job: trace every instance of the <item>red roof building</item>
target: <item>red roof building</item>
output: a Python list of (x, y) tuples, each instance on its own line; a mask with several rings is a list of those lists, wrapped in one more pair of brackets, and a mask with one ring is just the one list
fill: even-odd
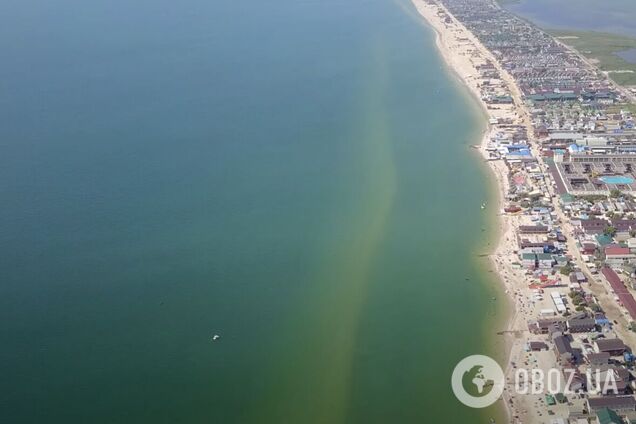
[(614, 245), (608, 245), (605, 249), (605, 255), (608, 256), (621, 256), (630, 255), (630, 249), (626, 247), (622, 247)]
[(626, 288), (615, 271), (608, 267), (603, 267), (601, 272), (607, 280), (615, 294), (628, 293)]
[(609, 283), (612, 289), (619, 299), (620, 302), (627, 311), (633, 320), (636, 321), (636, 301), (620, 279), (614, 270), (608, 267), (604, 267), (601, 271)]

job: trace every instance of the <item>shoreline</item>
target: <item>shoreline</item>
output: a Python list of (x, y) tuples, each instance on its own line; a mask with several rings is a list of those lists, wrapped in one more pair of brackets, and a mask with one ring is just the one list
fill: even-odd
[[(486, 127), (481, 133), (481, 138), (478, 145), (480, 156), (486, 162), (496, 185), (496, 227), (497, 234), (493, 237), (494, 247), (488, 249), (488, 266), (493, 269), (500, 286), (505, 293), (504, 318), (500, 318), (501, 328), (504, 332), (503, 339), (503, 352), (496, 352), (502, 355), (505, 375), (509, 376), (512, 370), (511, 362), (514, 352), (524, 348), (513, 334), (524, 327), (524, 316), (520, 313), (521, 307), (515, 295), (514, 272), (510, 265), (511, 261), (505, 261), (501, 258), (510, 257), (514, 249), (517, 223), (514, 217), (505, 216), (503, 212), (506, 194), (509, 188), (508, 169), (503, 161), (489, 161), (486, 149), (491, 138), (497, 131), (496, 126), (489, 122), (491, 117), (512, 119), (523, 125), (522, 112), (514, 105), (509, 109), (493, 111), (482, 99), (477, 81), (473, 76), (479, 72), (472, 64), (469, 54), (473, 57), (498, 63), (490, 52), (442, 5), (429, 3), (424, 0), (411, 0), (416, 9), (421, 16), (435, 32), (436, 46), (446, 65), (477, 102), (486, 122)], [(506, 422), (510, 422), (516, 411), (511, 404), (511, 399), (504, 393), (500, 402), (493, 405), (504, 412)], [(452, 19), (452, 27), (450, 30), (443, 18), (436, 13), (441, 10)], [(517, 91), (510, 78), (503, 78), (511, 92)], [(463, 40), (469, 40), (465, 45), (461, 46)]]

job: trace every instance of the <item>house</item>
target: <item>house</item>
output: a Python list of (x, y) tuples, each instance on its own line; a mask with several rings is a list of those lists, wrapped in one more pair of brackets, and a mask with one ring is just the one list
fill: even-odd
[(533, 321), (528, 322), (528, 328), (531, 333), (536, 334), (549, 334), (553, 332), (561, 332), (565, 331), (565, 323), (564, 319), (560, 318), (554, 318), (550, 319), (540, 319)]
[(561, 364), (571, 364), (575, 363), (575, 356), (570, 341), (568, 337), (558, 333), (555, 333), (553, 340), (555, 351), (557, 358)]
[(621, 356), (626, 351), (626, 347), (621, 339), (600, 339), (595, 341), (595, 349), (597, 353), (605, 352), (612, 356)]
[(586, 389), (587, 385), (586, 378), (583, 377), (577, 368), (564, 368), (562, 371), (564, 379), (567, 383), (566, 390), (570, 392), (578, 392)]
[(568, 408), (569, 413), (568, 420), (569, 424), (591, 424), (587, 417), (587, 412), (585, 404), (582, 405), (570, 406)]
[(587, 281), (586, 277), (582, 272), (578, 271), (570, 274), (569, 278), (571, 283), (583, 283)]
[(593, 218), (595, 219), (580, 220), (581, 227), (585, 233), (590, 234), (603, 234), (605, 230), (609, 225), (609, 222), (603, 219), (599, 219)]
[(520, 227), (519, 225), (519, 230), (520, 234), (545, 234), (549, 233), (549, 229), (547, 226), (541, 225), (521, 225)]
[(596, 253), (597, 245), (594, 243), (587, 242), (582, 244), (582, 252), (587, 255), (593, 255)]
[(610, 356), (609, 353), (605, 352), (600, 352), (602, 353), (590, 353), (586, 355), (586, 359), (589, 364), (592, 365), (605, 365), (609, 363)]
[(568, 418), (570, 424), (589, 424), (589, 421), (587, 419), (588, 416), (586, 406), (586, 401), (583, 399), (570, 399), (568, 403)]
[(607, 408), (602, 408), (596, 412), (596, 422), (599, 424), (624, 424), (624, 422), (614, 410)]
[(525, 249), (534, 249), (527, 252), (536, 253), (541, 253), (548, 252), (556, 250), (555, 243), (550, 241), (541, 241), (537, 242), (533, 241), (529, 241), (528, 239), (518, 239), (518, 245), (521, 250), (525, 252)]
[(617, 293), (617, 296), (619, 299), (620, 304), (624, 307), (630, 316), (632, 320), (636, 320), (636, 301), (633, 297), (632, 294), (626, 291), (627, 292)]
[(568, 330), (572, 333), (581, 333), (594, 331), (596, 327), (596, 323), (594, 318), (583, 318), (581, 319), (572, 319), (567, 321), (567, 326)]
[(537, 265), (539, 269), (551, 269), (554, 265), (556, 262), (552, 254), (543, 253), (542, 254), (538, 254), (536, 255), (537, 259)]
[(636, 410), (636, 399), (634, 396), (624, 395), (618, 396), (610, 396), (587, 398), (588, 410), (591, 414), (595, 414), (602, 409), (606, 408), (611, 409), (619, 413), (627, 412)]
[(609, 365), (601, 365), (599, 366), (590, 367), (587, 374), (590, 379), (588, 386), (592, 394), (601, 394), (605, 395), (612, 394), (617, 395), (622, 394), (626, 394), (628, 388), (630, 384), (631, 374), (626, 368)]
[(529, 341), (528, 344), (528, 350), (533, 351), (537, 351), (548, 350), (548, 346), (546, 343), (539, 341)]
[(522, 266), (526, 269), (535, 269), (537, 266), (537, 261), (536, 254), (534, 253), (523, 253), (521, 258), (522, 260)]
[(615, 245), (607, 245), (604, 250), (605, 256), (605, 260), (606, 264), (613, 268), (616, 268), (636, 261), (636, 254), (632, 253), (629, 248)]
[(622, 293), (628, 293), (625, 286), (618, 275), (615, 271), (608, 267), (603, 267), (601, 272), (608, 282), (614, 294), (618, 295)]
[(612, 226), (617, 229), (617, 233), (624, 233), (628, 234), (632, 230), (636, 230), (636, 219), (614, 219), (616, 220), (612, 220)]
[(542, 243), (540, 246), (535, 246), (525, 247), (520, 250), (521, 255), (526, 254), (530, 254), (534, 255), (537, 254), (541, 254), (545, 252), (545, 249)]

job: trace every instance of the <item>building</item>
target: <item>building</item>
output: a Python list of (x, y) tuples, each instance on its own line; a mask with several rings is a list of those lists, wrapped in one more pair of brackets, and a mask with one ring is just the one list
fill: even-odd
[(574, 364), (576, 360), (570, 341), (568, 337), (560, 334), (555, 336), (553, 339), (555, 349), (555, 353), (559, 362), (564, 365), (570, 364)]
[(605, 277), (610, 285), (613, 292), (619, 299), (621, 305), (626, 309), (632, 320), (636, 320), (636, 301), (615, 272), (610, 267), (604, 267), (601, 272)]
[(528, 328), (531, 333), (536, 334), (550, 334), (553, 332), (561, 332), (565, 331), (566, 325), (564, 319), (560, 318), (553, 318), (551, 319), (539, 319), (535, 321), (530, 321), (528, 324)]
[[(605, 230), (609, 225), (609, 222), (603, 219), (592, 218), (592, 219), (581, 220), (580, 225), (583, 231), (588, 234), (603, 234)], [(592, 252), (593, 253), (596, 247), (594, 244)]]
[(609, 245), (605, 247), (604, 253), (606, 258), (604, 262), (608, 265), (613, 268), (617, 268), (627, 264), (634, 263), (636, 260), (636, 254), (632, 253), (628, 247), (622, 247), (615, 245)]
[(622, 394), (626, 394), (630, 384), (631, 376), (630, 372), (625, 367), (618, 367), (610, 365), (599, 365), (601, 366), (590, 367), (588, 374), (591, 380), (588, 385), (590, 393), (607, 395), (610, 394), (617, 395)]
[(543, 254), (538, 254), (536, 255), (537, 259), (537, 267), (540, 269), (551, 269), (556, 263), (556, 261), (553, 255), (546, 253), (541, 253)]
[(576, 283), (580, 284), (586, 282), (587, 280), (586, 276), (582, 273), (582, 272), (578, 271), (570, 274), (569, 278), (571, 283)]
[(526, 269), (534, 269), (538, 266), (537, 263), (536, 253), (523, 253), (521, 256), (522, 262), (522, 266)]
[(607, 408), (619, 413), (627, 412), (636, 410), (636, 399), (632, 396), (620, 395), (622, 396), (609, 396), (589, 398), (587, 400), (588, 406), (588, 410), (591, 414), (595, 414), (602, 409)]
[(612, 356), (619, 356), (623, 355), (626, 350), (626, 346), (622, 340), (615, 338), (617, 339), (600, 339), (595, 341), (595, 349), (597, 353), (605, 352)]
[(584, 318), (580, 319), (572, 319), (567, 321), (567, 326), (568, 330), (572, 333), (578, 333), (589, 332), (594, 331), (596, 327), (596, 323), (594, 318)]
[(529, 341), (527, 346), (528, 350), (533, 351), (537, 351), (548, 350), (548, 345), (545, 343), (541, 341)]
[[(636, 177), (633, 173), (636, 169), (636, 155), (630, 154), (604, 154), (571, 153), (559, 161), (555, 161), (556, 173), (552, 173), (569, 194), (577, 195), (596, 194), (603, 194), (607, 195), (613, 190), (619, 190), (623, 192), (630, 192), (636, 190)], [(603, 141), (589, 139), (586, 144), (594, 144), (596, 148), (592, 148), (593, 153), (597, 150), (606, 151), (612, 146), (602, 146)]]
[(596, 412), (596, 419), (598, 424), (624, 424), (624, 421), (620, 417), (614, 410), (607, 408), (603, 408)]
[(625, 233), (629, 234), (631, 230), (636, 230), (636, 219), (614, 219), (616, 220), (612, 220), (612, 226), (616, 229), (618, 233)]
[(520, 227), (519, 225), (519, 230), (520, 234), (545, 234), (549, 233), (549, 229), (547, 226), (541, 225), (521, 225)]
[(609, 363), (610, 357), (609, 353), (605, 352), (600, 352), (602, 353), (588, 353), (586, 356), (586, 361), (591, 365), (606, 365)]

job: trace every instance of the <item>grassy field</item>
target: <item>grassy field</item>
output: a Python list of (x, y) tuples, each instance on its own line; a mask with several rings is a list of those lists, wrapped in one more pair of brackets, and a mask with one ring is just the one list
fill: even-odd
[[(601, 70), (609, 72), (609, 76), (618, 84), (627, 86), (636, 85), (636, 64), (630, 63), (621, 57), (616, 53), (636, 48), (636, 38), (606, 33), (587, 31), (568, 31), (554, 30), (549, 32), (564, 43), (576, 49), (586, 57), (598, 61), (597, 65)], [(613, 72), (611, 71), (633, 71), (631, 72)]]

